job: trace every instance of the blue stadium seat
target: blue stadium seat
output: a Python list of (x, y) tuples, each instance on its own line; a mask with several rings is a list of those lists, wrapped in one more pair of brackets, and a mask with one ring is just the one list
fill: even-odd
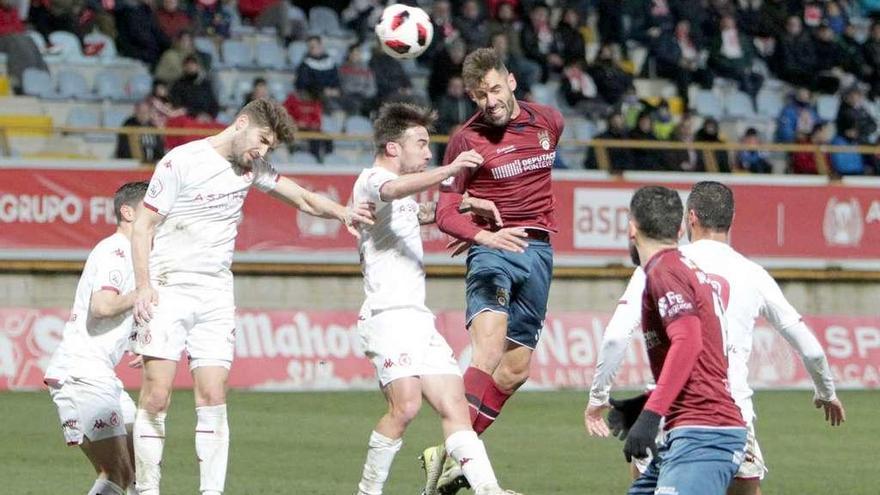
[(751, 118), (755, 116), (755, 114), (751, 98), (745, 92), (734, 90), (727, 95), (725, 99), (725, 110), (727, 115), (731, 117), (742, 118)]
[(573, 129), (575, 139), (580, 140), (591, 140), (597, 133), (597, 129), (595, 124), (589, 120), (579, 119), (572, 119), (567, 123), (566, 128), (570, 125)]
[(256, 50), (257, 55), (256, 60), (257, 67), (279, 70), (286, 68), (286, 58), (284, 50), (275, 40), (263, 40), (257, 43)]
[(131, 115), (133, 111), (117, 108), (105, 108), (102, 113), (102, 120), (104, 127), (112, 127), (110, 128), (122, 127), (122, 125)]
[(761, 90), (757, 96), (758, 113), (762, 116), (774, 118), (778, 116), (785, 104), (785, 97), (783, 93), (779, 91), (769, 90)]
[(71, 98), (81, 100), (93, 101), (97, 99), (97, 96), (91, 92), (84, 76), (76, 71), (68, 69), (58, 72), (58, 90), (57, 97), (67, 99)]
[(102, 99), (108, 99), (114, 101), (122, 101), (126, 99), (125, 88), (123, 78), (116, 72), (104, 70), (98, 73), (95, 78), (95, 88), (97, 96)]
[(356, 135), (371, 135), (373, 131), (372, 123), (365, 117), (357, 115), (353, 115), (346, 118), (344, 125), (344, 128), (347, 134)]
[(309, 11), (309, 33), (314, 34), (340, 37), (344, 37), (345, 34), (340, 27), (339, 17), (335, 10), (328, 7), (320, 6), (314, 6)]
[(327, 133), (342, 133), (344, 126), (344, 114), (326, 114), (322, 115), (321, 124), (321, 131)]
[(320, 163), (318, 161), (312, 153), (305, 151), (296, 151), (290, 155), (290, 162), (295, 165), (317, 165)]
[(26, 68), (23, 73), (22, 79), (22, 83), (24, 94), (31, 96), (42, 97), (42, 98), (51, 97), (55, 94), (53, 82), (51, 76), (48, 72), (33, 68)]
[(351, 157), (338, 153), (332, 152), (324, 155), (322, 162), (324, 165), (331, 166), (347, 166), (352, 164)]
[(84, 44), (98, 44), (103, 43), (103, 47), (96, 57), (102, 64), (109, 64), (114, 62), (119, 58), (114, 40), (110, 37), (98, 31), (94, 31), (84, 36)]
[(139, 73), (131, 76), (128, 81), (127, 86), (128, 99), (131, 101), (138, 101), (143, 99), (151, 93), (152, 89), (152, 85), (153, 81), (151, 76), (149, 74)]
[(289, 44), (287, 57), (291, 67), (295, 69), (300, 65), (307, 52), (307, 46), (305, 42), (301, 41), (294, 41)]
[(73, 33), (64, 31), (56, 31), (49, 34), (49, 38), (50, 44), (58, 50), (62, 60), (73, 62), (85, 62), (87, 61), (82, 52), (82, 47), (79, 39)]
[[(77, 128), (94, 128), (101, 127), (100, 121), (101, 117), (100, 111), (95, 107), (88, 107), (76, 106), (71, 108), (67, 116), (66, 123), (67, 126)], [(86, 142), (106, 142), (116, 138), (112, 134), (100, 133), (86, 133), (82, 136)]]
[(820, 95), (817, 99), (816, 103), (818, 115), (822, 119), (832, 121), (836, 119), (840, 102), (840, 96), (836, 95)]
[(710, 90), (706, 90), (700, 89), (695, 92), (695, 97), (693, 103), (697, 113), (702, 116), (708, 116), (720, 119), (723, 115), (723, 109), (720, 99)]
[(199, 36), (193, 38), (194, 47), (198, 51), (209, 55), (211, 59), (211, 64), (212, 68), (223, 68), (227, 66), (221, 58), (216, 44), (211, 38)]
[(227, 66), (239, 68), (252, 68), (254, 64), (254, 60), (253, 52), (248, 44), (244, 42), (236, 40), (225, 40), (222, 44), (221, 49), (224, 62)]

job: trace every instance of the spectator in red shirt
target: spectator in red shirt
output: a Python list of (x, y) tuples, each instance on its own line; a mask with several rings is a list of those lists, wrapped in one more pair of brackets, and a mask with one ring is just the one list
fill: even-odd
[[(309, 131), (321, 132), (323, 106), (321, 100), (317, 96), (304, 91), (300, 92), (294, 90), (288, 96), (283, 105), (297, 125), (298, 129)], [(317, 158), (321, 159), (325, 153), (332, 151), (332, 141), (310, 140), (308, 142), (309, 151)]]
[[(808, 152), (795, 152), (791, 154), (791, 172), (797, 174), (819, 174), (816, 160), (816, 156), (814, 152), (810, 151)], [(831, 140), (830, 129), (827, 123), (821, 122), (815, 125), (809, 135), (798, 135), (796, 142), (798, 144), (828, 144)], [(830, 166), (830, 157), (826, 152), (825, 157), (826, 166)]]
[(181, 32), (192, 30), (193, 24), (191, 17), (185, 12), (179, 8), (179, 0), (164, 0), (161, 8), (157, 9), (157, 16), (160, 27), (165, 34), (170, 39), (176, 39)]
[[(192, 116), (185, 114), (181, 116), (173, 117), (167, 120), (166, 124), (168, 129), (180, 128), (203, 129), (210, 129), (223, 130), (226, 126), (217, 122), (208, 113), (202, 112)], [(177, 146), (193, 141), (204, 138), (207, 134), (190, 135), (166, 136), (165, 143), (165, 148), (167, 152)]]

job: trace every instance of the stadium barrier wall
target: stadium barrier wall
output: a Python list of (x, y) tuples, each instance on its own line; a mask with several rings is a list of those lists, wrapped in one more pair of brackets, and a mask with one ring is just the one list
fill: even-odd
[[(266, 311), (242, 309), (237, 312), (235, 362), (230, 377), (230, 387), (255, 390), (355, 390), (376, 388), (372, 364), (364, 357), (356, 326), (357, 311)], [(586, 389), (592, 377), (608, 313), (580, 311), (551, 313), (548, 317), (534, 359), (528, 387), (534, 389)], [(52, 352), (59, 343), (68, 312), (60, 309), (0, 308), (0, 390), (26, 390), (42, 388), (42, 376)], [(838, 386), (845, 388), (880, 389), (880, 321), (875, 317), (823, 316), (804, 317), (825, 348)], [(756, 329), (750, 365), (750, 382), (756, 388), (810, 388), (809, 377), (795, 353), (780, 335), (762, 322)], [(641, 337), (637, 333), (616, 379), (618, 388), (639, 388), (651, 376)], [(436, 325), (452, 347), (462, 367), (470, 360), (470, 348), (461, 311), (444, 311), (437, 314)], [(140, 372), (127, 367), (125, 357), (116, 371), (127, 387), (138, 388)], [(186, 366), (179, 366), (175, 383), (176, 387), (192, 387)], [(385, 366), (396, 366), (397, 362), (387, 362)]]
[[(736, 192), (737, 214), (732, 233), (732, 245), (741, 252), (770, 268), (877, 270), (880, 265), (880, 183), (872, 181), (827, 184), (823, 178), (721, 176)], [(0, 168), (0, 260), (84, 260), (91, 247), (113, 230), (112, 193), (124, 182), (149, 179), (149, 170), (74, 170), (23, 168)], [(718, 177), (696, 174), (630, 174), (625, 181), (605, 176), (565, 172), (554, 174), (553, 188), (557, 203), (558, 234), (553, 237), (556, 267), (589, 267), (627, 264), (627, 208), (632, 192), (641, 185), (660, 182), (680, 190), (683, 200), (694, 181)], [(269, 196), (254, 192), (245, 204), (245, 219), (239, 229), (236, 262), (277, 264), (294, 263), (356, 265), (358, 261), (355, 241), (337, 221), (314, 218), (290, 208), (280, 208)], [(344, 203), (349, 200), (357, 170), (312, 169), (291, 175), (299, 184)], [(446, 247), (449, 238), (431, 224), (423, 229), (427, 265), (461, 265), (462, 257), (450, 259)], [(242, 201), (205, 191), (205, 202)], [(419, 201), (436, 199), (437, 191), (420, 194)]]

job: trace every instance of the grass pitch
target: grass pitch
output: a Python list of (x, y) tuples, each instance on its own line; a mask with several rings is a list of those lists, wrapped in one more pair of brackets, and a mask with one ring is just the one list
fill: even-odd
[[(231, 450), (226, 494), (268, 494), (351, 495), (356, 491), (369, 433), (385, 407), (379, 392), (319, 393), (260, 393), (230, 392)], [(763, 392), (756, 395), (758, 437), (771, 472), (764, 484), (764, 494), (877, 495), (880, 491), (880, 462), (877, 457), (880, 423), (877, 418), (880, 391), (861, 392), (843, 391), (840, 395), (847, 409), (848, 420), (842, 428), (832, 428), (824, 423), (822, 413), (812, 408), (809, 392)], [(483, 437), (502, 485), (530, 495), (563, 494), (624, 494), (629, 484), (620, 440), (587, 438), (581, 420), (586, 394), (577, 392), (532, 392), (518, 394), (509, 402), (500, 419)], [(65, 494), (86, 493), (94, 478), (90, 465), (78, 449), (65, 447), (54, 406), (46, 393), (0, 393), (0, 494)], [(194, 418), (192, 392), (178, 391), (174, 397), (167, 425), (162, 494), (198, 494), (198, 475), (193, 440)], [(428, 406), (411, 426), (385, 489), (387, 495), (419, 495), (423, 476), (416, 460), (422, 448), (440, 440), (439, 423)]]

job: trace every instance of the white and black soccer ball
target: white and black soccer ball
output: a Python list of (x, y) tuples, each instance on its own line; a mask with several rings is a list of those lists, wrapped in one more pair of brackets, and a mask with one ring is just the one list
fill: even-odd
[(380, 21), (374, 28), (383, 51), (394, 58), (403, 59), (409, 59), (417, 57), (425, 51), (431, 42), (433, 34), (433, 26), (429, 16), (425, 11), (419, 8), (400, 4), (393, 4), (384, 9)]

